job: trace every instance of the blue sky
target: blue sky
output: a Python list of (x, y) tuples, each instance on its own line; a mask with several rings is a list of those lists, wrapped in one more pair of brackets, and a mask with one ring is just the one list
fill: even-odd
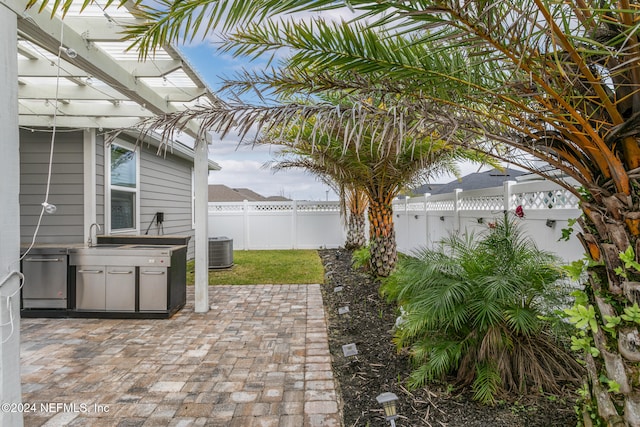
[[(278, 147), (259, 147), (253, 148), (245, 144), (238, 146), (239, 139), (233, 135), (229, 135), (223, 140), (215, 140), (210, 149), (210, 158), (222, 166), (222, 170), (210, 174), (209, 183), (214, 184), (223, 184), (233, 188), (249, 188), (265, 196), (280, 195), (290, 198), (300, 200), (337, 200), (337, 196), (324, 184), (311, 175), (301, 170), (274, 173), (262, 166), (273, 159), (273, 154)], [(206, 42), (195, 45), (179, 47), (196, 71), (215, 92), (219, 90), (221, 83), (221, 77), (231, 77), (235, 72), (245, 68), (266, 66), (264, 62), (256, 61), (249, 63), (245, 60), (233, 58), (229, 55), (218, 54), (214, 45)]]
[[(210, 158), (222, 166), (221, 171), (211, 173), (209, 179), (210, 184), (223, 184), (233, 188), (249, 188), (265, 196), (279, 195), (298, 200), (337, 200), (336, 194), (326, 185), (313, 176), (301, 170), (293, 170), (274, 173), (262, 166), (273, 159), (273, 154), (277, 147), (259, 147), (255, 148), (245, 145), (238, 145), (238, 138), (231, 135), (222, 140), (215, 140), (210, 149)], [(179, 47), (193, 67), (215, 93), (220, 89), (221, 77), (229, 77), (243, 68), (264, 68), (267, 62), (258, 60), (253, 62), (218, 53), (214, 44), (209, 41)], [(478, 165), (462, 164), (461, 168), (463, 175), (478, 171)], [(452, 176), (442, 176), (432, 182), (449, 182), (456, 178)]]

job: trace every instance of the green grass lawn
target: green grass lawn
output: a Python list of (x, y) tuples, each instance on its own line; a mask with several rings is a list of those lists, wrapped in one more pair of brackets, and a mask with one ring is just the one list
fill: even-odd
[[(320, 259), (316, 250), (251, 250), (249, 251), (234, 251), (234, 266), (229, 269), (219, 270), (209, 269), (209, 285), (238, 285), (261, 284), (300, 284), (323, 283), (324, 279), (324, 270)], [(187, 284), (194, 285), (194, 261), (189, 261), (187, 265)]]

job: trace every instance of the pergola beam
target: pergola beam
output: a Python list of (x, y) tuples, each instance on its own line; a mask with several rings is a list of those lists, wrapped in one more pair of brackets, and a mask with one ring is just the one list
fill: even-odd
[[(128, 69), (89, 40), (87, 34), (79, 33), (64, 20), (45, 13), (22, 14), (24, 6), (20, 0), (7, 0), (7, 4), (12, 7), (18, 16), (18, 28), (21, 33), (28, 36), (29, 40), (50, 52), (57, 54), (61, 45), (72, 49), (77, 53), (75, 57), (64, 56), (65, 66), (60, 75), (69, 78), (80, 78), (90, 75), (115, 88), (125, 97), (143, 106), (153, 114), (164, 114), (182, 110), (183, 106), (173, 104), (171, 95), (162, 95), (153, 87), (148, 86)], [(28, 60), (20, 60), (19, 74), (25, 78), (57, 75), (56, 67), (50, 67), (51, 61), (40, 59), (36, 61)], [(165, 65), (165, 70), (172, 69), (181, 64), (181, 57), (172, 51), (173, 57), (177, 59)], [(192, 121), (184, 131), (195, 137), (198, 133), (198, 125)], [(147, 65), (140, 69), (149, 69)], [(158, 65), (163, 73), (162, 66)]]
[[(63, 116), (58, 115), (56, 118), (56, 126), (61, 128), (84, 129), (97, 128), (95, 129), (107, 129), (134, 128), (141, 118), (133, 117), (113, 117)], [(53, 125), (53, 115), (20, 115), (19, 121), (19, 125), (23, 127), (36, 128), (41, 127), (50, 129)]]
[[(153, 115), (146, 110), (143, 110), (140, 106), (131, 104), (121, 104), (115, 105), (109, 102), (89, 101), (72, 103), (68, 101), (64, 102), (58, 97), (58, 115), (81, 117), (98, 117), (102, 116), (119, 117), (149, 117)], [(22, 115), (53, 115), (55, 108), (55, 99), (35, 100), (31, 100), (21, 99), (19, 103), (19, 113)]]

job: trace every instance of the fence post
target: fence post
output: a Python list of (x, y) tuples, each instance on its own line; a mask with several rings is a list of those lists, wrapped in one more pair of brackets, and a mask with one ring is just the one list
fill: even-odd
[(292, 231), (292, 249), (296, 249), (298, 248), (297, 241), (297, 201), (293, 199), (292, 204), (292, 221), (291, 219), (292, 228), (291, 233)]
[(457, 233), (460, 229), (460, 217), (459, 213), (460, 205), (461, 193), (464, 191), (461, 189), (455, 189), (454, 192), (454, 201), (453, 224), (453, 230)]
[(250, 240), (249, 233), (249, 225), (248, 204), (248, 200), (246, 199), (244, 200), (243, 201), (243, 215), (244, 243), (243, 241), (244, 246), (244, 250), (249, 250), (249, 244)]
[(410, 232), (411, 226), (409, 218), (408, 209), (408, 204), (410, 196), (408, 196), (404, 198), (404, 211), (405, 231), (404, 248), (401, 248), (406, 252), (410, 247)]
[(512, 185), (517, 183), (514, 181), (504, 181), (503, 184), (503, 201), (504, 211), (510, 211), (512, 208), (511, 203), (512, 189)]
[(429, 217), (428, 200), (431, 194), (429, 193), (424, 193), (423, 197), (424, 199), (424, 203), (425, 225), (424, 247), (427, 248), (426, 247), (430, 246), (430, 224)]

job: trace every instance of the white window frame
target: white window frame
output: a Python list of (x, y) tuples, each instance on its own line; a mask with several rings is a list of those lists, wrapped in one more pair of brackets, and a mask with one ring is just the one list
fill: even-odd
[[(140, 164), (141, 150), (136, 146), (121, 140), (117, 140), (109, 144), (105, 144), (105, 222), (106, 234), (140, 234)], [(135, 189), (127, 187), (111, 186), (111, 146), (115, 145), (131, 151), (135, 152), (136, 166), (136, 185)], [(135, 199), (134, 228), (112, 230), (111, 225), (111, 196), (112, 188), (121, 191), (130, 192), (135, 194)]]

